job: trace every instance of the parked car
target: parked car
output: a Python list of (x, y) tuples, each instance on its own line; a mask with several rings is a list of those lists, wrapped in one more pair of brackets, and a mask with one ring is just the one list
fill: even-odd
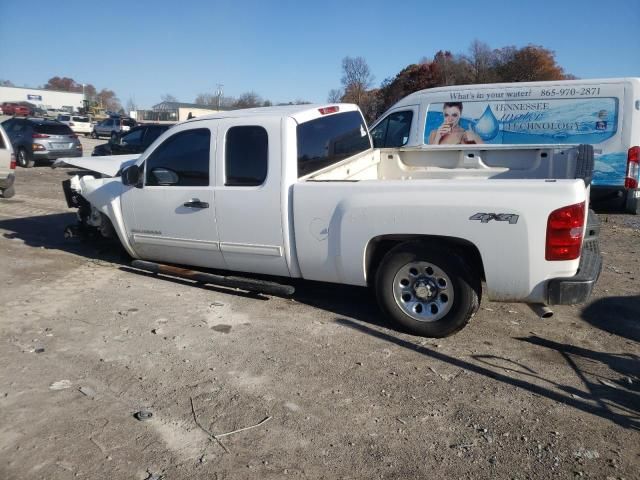
[(74, 115), (67, 113), (65, 114), (59, 114), (56, 120), (69, 126), (75, 133), (88, 134), (92, 131), (92, 126), (89, 118), (85, 116)]
[(114, 140), (117, 138), (120, 133), (129, 131), (129, 130), (137, 125), (136, 120), (126, 117), (110, 117), (94, 125), (91, 135), (91, 137), (95, 139), (101, 136), (109, 137)]
[(32, 114), (32, 112), (30, 108), (26, 106), (11, 102), (6, 102), (2, 104), (2, 110), (4, 115), (24, 116), (28, 116)]
[(27, 168), (33, 167), (37, 161), (52, 161), (61, 157), (77, 157), (82, 156), (82, 147), (77, 136), (68, 126), (54, 120), (14, 118), (5, 121), (2, 125), (8, 135), (13, 147), (18, 165)]
[(0, 126), (0, 195), (4, 198), (10, 198), (15, 195), (15, 190), (14, 186), (15, 178), (16, 158), (9, 138), (1, 125)]
[(107, 143), (96, 146), (92, 152), (92, 156), (102, 156), (141, 153), (159, 137), (163, 133), (170, 128), (173, 124), (153, 124), (149, 125), (139, 125), (133, 128), (128, 132)]
[[(549, 316), (542, 305), (579, 304), (588, 299), (602, 266), (598, 245), (597, 217), (588, 210), (593, 151), (589, 145), (484, 149), (482, 145), (463, 154), (453, 149), (394, 148), (374, 149), (364, 119), (356, 105), (336, 104), (246, 109), (206, 116), (174, 126), (163, 134), (141, 155), (59, 160), (56, 164), (64, 163), (99, 172), (103, 177), (77, 176), (62, 183), (67, 203), (79, 209), (80, 226), (70, 226), (68, 231), (92, 231), (117, 238), (133, 258), (135, 268), (193, 278), (195, 273), (152, 261), (372, 287), (384, 312), (414, 334), (438, 337), (450, 335), (463, 328), (478, 309), (482, 293), (491, 300), (537, 304), (537, 311)], [(272, 283), (209, 275), (210, 281), (255, 291), (278, 288)], [(291, 287), (279, 285), (283, 293), (291, 293)]]

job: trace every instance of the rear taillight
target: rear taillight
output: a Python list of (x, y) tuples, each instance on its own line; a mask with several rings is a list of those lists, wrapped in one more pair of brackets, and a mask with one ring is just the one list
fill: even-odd
[(32, 138), (49, 138), (49, 135), (37, 133), (33, 134), (32, 133)]
[(548, 217), (546, 237), (546, 249), (545, 256), (546, 260), (551, 261), (574, 260), (580, 256), (584, 228), (585, 214), (585, 203), (583, 203), (567, 206), (554, 211)]
[(16, 158), (15, 153), (11, 153), (10, 160), (10, 169), (16, 169)]
[(634, 189), (638, 187), (638, 181), (640, 170), (640, 146), (633, 146), (628, 151), (627, 164), (627, 168), (625, 180), (625, 189)]

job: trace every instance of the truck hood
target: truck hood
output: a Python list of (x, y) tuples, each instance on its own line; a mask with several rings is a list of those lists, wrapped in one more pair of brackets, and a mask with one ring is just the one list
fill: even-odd
[(119, 155), (95, 157), (87, 157), (61, 158), (57, 160), (52, 164), (52, 168), (64, 166), (73, 166), (99, 173), (104, 176), (111, 177), (115, 177), (121, 169), (125, 168), (135, 163), (141, 154), (134, 154), (132, 155)]

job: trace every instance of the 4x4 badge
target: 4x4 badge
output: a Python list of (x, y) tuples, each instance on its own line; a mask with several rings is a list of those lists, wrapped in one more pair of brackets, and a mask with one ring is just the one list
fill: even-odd
[(511, 224), (515, 224), (518, 222), (519, 216), (514, 214), (502, 213), (476, 213), (468, 219), (471, 220), (478, 220), (482, 223), (487, 223), (492, 220), (501, 221), (505, 221)]

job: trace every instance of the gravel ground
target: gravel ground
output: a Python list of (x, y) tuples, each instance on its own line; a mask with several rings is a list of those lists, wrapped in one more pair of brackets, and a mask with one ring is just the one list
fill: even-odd
[[(485, 302), (469, 326), (451, 338), (436, 340), (401, 334), (382, 319), (368, 290), (300, 281), (293, 299), (259, 296), (134, 273), (114, 246), (62, 239), (63, 227), (74, 222), (74, 210), (67, 210), (59, 184), (72, 170), (40, 167), (17, 170), (16, 197), (0, 201), (0, 302), (1, 307), (0, 338), (0, 479), (107, 479), (434, 478), (557, 478), (640, 479), (640, 223), (636, 217), (601, 213), (605, 268), (589, 305), (556, 308), (554, 317), (541, 322), (524, 305)], [(154, 414), (149, 420), (137, 420), (133, 415), (142, 409)], [(87, 155), (97, 142), (83, 138)]]

